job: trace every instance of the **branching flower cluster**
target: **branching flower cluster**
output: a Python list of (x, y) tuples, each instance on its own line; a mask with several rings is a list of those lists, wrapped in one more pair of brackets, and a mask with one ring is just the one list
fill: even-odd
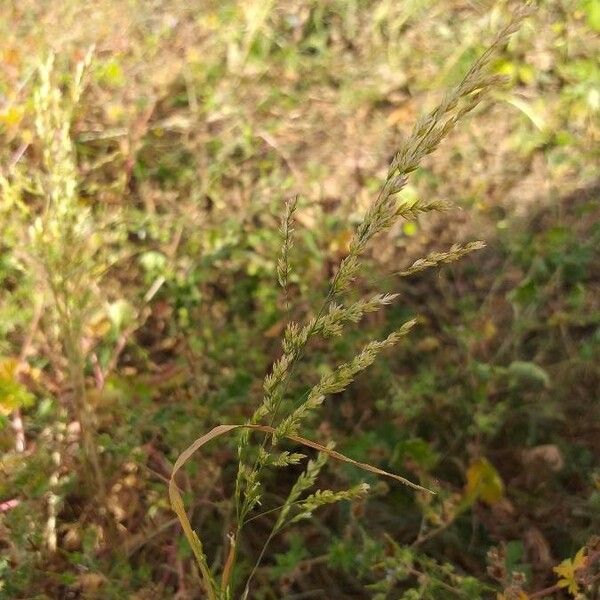
[[(425, 157), (434, 152), (441, 142), (502, 78), (490, 74), (489, 65), (496, 52), (519, 27), (526, 14), (524, 9), (498, 34), (490, 46), (472, 66), (459, 84), (447, 93), (436, 108), (419, 120), (393, 157), (379, 195), (369, 207), (351, 239), (348, 253), (331, 279), (323, 302), (317, 312), (303, 323), (291, 322), (283, 335), (282, 352), (263, 381), (263, 400), (241, 432), (238, 448), (239, 464), (235, 494), (236, 528), (233, 533), (227, 571), (219, 589), (211, 587), (212, 581), (206, 581), (210, 598), (228, 598), (231, 592), (229, 585), (230, 565), (234, 559), (236, 543), (246, 523), (255, 518), (249, 513), (262, 502), (263, 471), (268, 467), (283, 467), (297, 463), (303, 455), (276, 451), (277, 445), (284, 437), (314, 448), (316, 444), (298, 435), (310, 416), (314, 417), (327, 397), (342, 392), (352, 383), (357, 375), (372, 365), (379, 354), (397, 344), (417, 323), (416, 318), (407, 322), (383, 340), (371, 341), (350, 361), (336, 366), (306, 393), (297, 398), (290, 389), (296, 369), (314, 337), (331, 338), (343, 335), (345, 328), (359, 323), (363, 317), (397, 301), (399, 294), (379, 294), (350, 303), (342, 298), (359, 274), (363, 256), (373, 238), (403, 219), (410, 220), (428, 212), (448, 209), (447, 203), (406, 197), (400, 194), (410, 174), (417, 169)], [(319, 507), (343, 500), (356, 500), (368, 493), (368, 487), (365, 483), (342, 491), (318, 490), (307, 496), (307, 491), (312, 488), (329, 455), (334, 457), (338, 454), (321, 446), (322, 452), (310, 462), (296, 481), (283, 505), (272, 511), (278, 513), (266, 542), (246, 582), (243, 598), (249, 598), (252, 579), (272, 538), (286, 526), (312, 516)], [(291, 274), (290, 253), (293, 246), (294, 215), (299, 203), (297, 196), (286, 203), (282, 220), (282, 248), (277, 264), (277, 277), (289, 303), (288, 288)], [(405, 276), (430, 268), (453, 262), (485, 245), (477, 241), (463, 245), (455, 244), (447, 252), (433, 252), (415, 262), (398, 275)], [(250, 430), (258, 430), (267, 434), (258, 449), (250, 443)], [(383, 473), (374, 466), (354, 463), (373, 472)]]

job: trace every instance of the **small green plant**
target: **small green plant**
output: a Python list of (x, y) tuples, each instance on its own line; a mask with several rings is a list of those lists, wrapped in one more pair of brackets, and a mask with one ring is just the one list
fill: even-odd
[[(341, 392), (382, 353), (400, 342), (418, 322), (412, 318), (383, 339), (369, 342), (353, 359), (335, 367), (306, 392), (296, 393), (294, 382), (298, 364), (309, 350), (311, 341), (317, 338), (329, 339), (341, 336), (348, 327), (359, 323), (365, 315), (378, 311), (397, 300), (398, 294), (379, 294), (353, 302), (343, 300), (360, 271), (364, 255), (372, 239), (402, 219), (410, 220), (425, 212), (446, 210), (446, 205), (438, 200), (430, 202), (401, 194), (409, 175), (418, 168), (424, 158), (434, 152), (440, 143), (501, 79), (489, 73), (489, 65), (496, 52), (518, 28), (526, 13), (520, 11), (472, 66), (459, 84), (446, 94), (435, 109), (419, 120), (392, 160), (379, 195), (369, 207), (350, 240), (348, 253), (341, 261), (329, 284), (325, 297), (315, 315), (302, 324), (293, 321), (288, 324), (282, 339), (282, 354), (263, 381), (263, 401), (245, 425), (220, 425), (199, 439), (180, 456), (174, 468), (169, 489), (172, 503), (194, 552), (207, 596), (212, 600), (233, 598), (236, 586), (242, 588), (242, 598), (250, 597), (253, 578), (271, 540), (285, 528), (311, 516), (319, 507), (344, 500), (356, 500), (368, 493), (368, 486), (363, 483), (342, 491), (320, 490), (310, 493), (328, 457), (350, 462), (371, 472), (391, 476), (427, 493), (423, 488), (371, 466), (355, 462), (334, 451), (332, 445), (324, 446), (300, 436), (301, 429), (309, 429), (326, 397)], [(239, 463), (234, 496), (234, 525), (229, 535), (229, 548), (218, 581), (209, 565), (202, 542), (193, 530), (184, 508), (182, 498), (174, 479), (177, 472), (199, 448), (212, 439), (240, 429), (238, 449)], [(264, 500), (266, 473), (271, 469), (279, 469), (295, 465), (305, 457), (300, 454), (277, 450), (279, 443), (285, 439), (319, 450), (319, 456), (309, 462), (282, 505), (268, 512), (277, 515), (256, 562), (241, 585), (236, 570), (239, 543), (245, 529), (255, 517), (252, 513)], [(283, 246), (278, 265), (278, 279), (287, 296), (293, 231), (293, 218), (299, 202), (295, 199), (287, 203), (283, 219)], [(406, 275), (455, 260), (484, 246), (478, 241), (463, 246), (455, 245), (447, 252), (435, 252), (417, 261), (400, 275)], [(252, 432), (262, 432), (264, 441), (257, 445), (251, 443)]]

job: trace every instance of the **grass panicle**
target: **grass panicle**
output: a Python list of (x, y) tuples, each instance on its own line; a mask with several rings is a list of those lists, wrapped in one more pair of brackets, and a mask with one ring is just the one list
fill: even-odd
[(73, 391), (75, 416), (80, 423), (84, 458), (89, 468), (84, 471), (88, 474), (90, 491), (96, 489), (95, 495), (103, 496), (105, 487), (95, 435), (94, 415), (87, 394), (85, 382), (86, 359), (82, 343), (86, 322), (97, 302), (93, 293), (103, 269), (99, 253), (102, 243), (95, 230), (91, 209), (81, 202), (78, 192), (79, 181), (76, 154), (70, 131), (77, 103), (83, 92), (86, 72), (91, 64), (93, 53), (92, 47), (78, 64), (64, 93), (55, 75), (55, 57), (51, 54), (38, 70), (38, 84), (33, 95), (33, 103), (35, 131), (41, 145), (43, 170), (37, 179), (36, 185), (45, 202), (43, 211), (35, 218), (31, 227), (27, 255), (38, 277), (39, 289), (51, 298), (55, 322), (68, 364)]
[[(502, 79), (489, 73), (489, 65), (496, 51), (519, 26), (526, 13), (523, 9), (496, 37), (491, 45), (470, 68), (460, 83), (446, 94), (436, 108), (419, 120), (393, 157), (379, 195), (367, 210), (350, 241), (348, 255), (343, 259), (331, 280), (323, 302), (315, 315), (303, 324), (292, 322), (288, 324), (282, 339), (282, 354), (275, 362), (263, 382), (263, 400), (252, 416), (240, 437), (238, 448), (239, 462), (235, 493), (235, 505), (237, 525), (230, 548), (235, 549), (251, 510), (263, 501), (263, 469), (297, 462), (298, 455), (280, 454), (274, 457), (273, 448), (282, 438), (296, 439), (301, 428), (327, 397), (347, 388), (358, 374), (373, 364), (379, 354), (397, 344), (416, 324), (416, 319), (410, 320), (383, 340), (370, 342), (350, 361), (340, 365), (320, 380), (302, 399), (294, 399), (290, 387), (297, 365), (307, 350), (311, 339), (317, 336), (328, 338), (342, 336), (345, 326), (357, 324), (366, 314), (374, 312), (397, 300), (398, 294), (379, 294), (347, 304), (337, 299), (347, 291), (359, 273), (365, 251), (374, 237), (393, 226), (400, 219), (413, 219), (424, 213), (448, 209), (446, 202), (404, 197), (401, 193), (411, 172), (416, 170), (424, 158), (434, 152), (441, 142), (455, 127)], [(352, 501), (362, 497), (368, 492), (368, 486), (362, 484), (345, 491), (317, 490), (301, 502), (302, 493), (315, 486), (317, 477), (327, 458), (322, 453), (317, 459), (311, 460), (292, 488), (273, 525), (261, 552), (246, 582), (243, 597), (248, 597), (252, 579), (271, 540), (287, 524), (308, 518), (321, 506), (344, 500)], [(298, 202), (296, 197), (286, 202), (282, 223), (282, 249), (277, 265), (278, 281), (288, 297), (290, 270), (289, 256), (292, 244), (293, 218)], [(406, 275), (454, 261), (484, 246), (480, 241), (461, 246), (455, 243), (448, 252), (434, 252), (416, 262), (400, 275)], [(252, 428), (264, 428), (271, 432), (271, 447), (267, 446), (268, 435), (256, 451), (251, 448), (249, 433)], [(227, 562), (227, 582), (234, 561), (232, 549)], [(219, 593), (226, 599), (231, 590), (223, 588)], [(291, 517), (292, 506), (297, 509)], [(284, 407), (287, 414), (280, 415)]]

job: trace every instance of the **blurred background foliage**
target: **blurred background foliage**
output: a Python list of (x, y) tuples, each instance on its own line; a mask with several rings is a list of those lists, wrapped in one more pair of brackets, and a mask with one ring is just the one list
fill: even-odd
[[(398, 140), (467, 68), (513, 8), (505, 1), (432, 0), (145, 1), (5, 0), (0, 18), (0, 488), (0, 598), (200, 598), (190, 554), (168, 504), (165, 481), (179, 452), (213, 424), (244, 421), (261, 401), (261, 379), (279, 352), (278, 340), (289, 317), (274, 274), (280, 243), (278, 222), (286, 196), (301, 194), (290, 301), (291, 316), (301, 318), (321, 299), (325, 281), (346, 250), (351, 231), (378, 189)], [(600, 4), (594, 0), (542, 0), (493, 66), (511, 82), (477, 110), (413, 176), (403, 194), (451, 202), (453, 211), (407, 223), (378, 239), (355, 293), (400, 291), (403, 301), (367, 322), (375, 335), (417, 314), (425, 318), (416, 332), (326, 407), (324, 420), (314, 424), (321, 442), (334, 438), (342, 452), (416, 479), (438, 491), (433, 500), (373, 479), (374, 491), (366, 502), (334, 509), (280, 537), (257, 575), (256, 598), (486, 598), (514, 582), (532, 591), (555, 583), (554, 565), (577, 552), (600, 527), (599, 312)], [(235, 464), (234, 441), (216, 443), (186, 473), (184, 484), (195, 525), (206, 532), (209, 554), (220, 562)], [(83, 484), (86, 468), (77, 455), (84, 421), (74, 408), (81, 393), (89, 405), (107, 495), (91, 499)], [(56, 142), (61, 121), (67, 123), (68, 148), (58, 145), (49, 156), (39, 126), (40, 67), (54, 54), (51, 82), (62, 94), (48, 144)], [(394, 275), (428, 252), (473, 239), (486, 239), (488, 247), (451, 266), (401, 279)], [(317, 344), (296, 373), (298, 390), (313, 385), (331, 358), (348, 359), (358, 348), (358, 332), (325, 353)], [(359, 482), (365, 476), (346, 465), (330, 464), (325, 476), (333, 487)], [(57, 180), (76, 186), (64, 213), (56, 212), (47, 199)], [(92, 57), (80, 99), (70, 98), (79, 61)], [(250, 535), (243, 550), (251, 565), (266, 527), (256, 519), (256, 545)], [(275, 498), (284, 496), (293, 474), (271, 483)], [(65, 313), (57, 299), (56, 280), (65, 283)], [(84, 377), (78, 384), (69, 373), (79, 360)], [(64, 338), (76, 339), (80, 353), (70, 353)]]

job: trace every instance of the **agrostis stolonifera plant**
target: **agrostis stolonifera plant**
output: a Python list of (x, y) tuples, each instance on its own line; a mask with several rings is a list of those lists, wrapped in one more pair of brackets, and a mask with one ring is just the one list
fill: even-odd
[[(330, 281), (324, 300), (314, 316), (303, 323), (292, 322), (287, 325), (282, 342), (282, 353), (263, 381), (263, 401), (246, 424), (217, 426), (196, 441), (180, 455), (174, 467), (169, 487), (171, 503), (195, 555), (207, 596), (211, 600), (227, 600), (234, 594), (232, 583), (240, 539), (263, 495), (264, 474), (267, 469), (295, 465), (306, 457), (302, 454), (276, 450), (278, 442), (284, 438), (319, 451), (317, 457), (309, 461), (282, 505), (270, 512), (275, 514), (274, 523), (261, 551), (243, 586), (242, 598), (248, 598), (253, 578), (271, 540), (286, 527), (312, 516), (317, 508), (343, 500), (353, 500), (368, 494), (369, 486), (363, 483), (342, 491), (319, 490), (308, 494), (328, 458), (344, 461), (376, 474), (393, 478), (416, 489), (425, 489), (398, 476), (369, 465), (354, 461), (334, 451), (333, 444), (324, 446), (299, 435), (301, 427), (308, 417), (317, 411), (327, 396), (343, 391), (359, 373), (371, 365), (380, 353), (398, 343), (417, 323), (416, 319), (408, 321), (384, 339), (369, 342), (351, 361), (336, 366), (302, 397), (290, 397), (289, 388), (297, 366), (313, 337), (330, 338), (343, 335), (345, 327), (357, 324), (366, 314), (375, 312), (396, 301), (399, 294), (378, 294), (350, 303), (344, 303), (343, 298), (360, 271), (362, 258), (371, 240), (401, 219), (413, 219), (422, 213), (447, 209), (444, 202), (405, 198), (400, 195), (408, 177), (469, 112), (473, 110), (487, 93), (501, 83), (502, 78), (490, 72), (490, 63), (496, 52), (519, 27), (527, 11), (518, 12), (471, 67), (459, 84), (445, 94), (437, 107), (417, 121), (410, 135), (400, 146), (392, 160), (379, 194), (369, 207), (351, 239), (348, 252)], [(220, 578), (211, 569), (200, 538), (192, 528), (176, 483), (176, 473), (204, 443), (235, 430), (239, 430), (238, 456), (239, 462), (234, 495), (235, 524), (229, 535), (229, 545)], [(282, 224), (282, 248), (277, 267), (278, 280), (286, 295), (290, 270), (289, 255), (293, 244), (294, 218), (299, 199), (293, 198), (286, 203)], [(455, 244), (447, 252), (434, 252), (419, 260), (399, 275), (404, 276), (459, 259), (465, 255), (484, 246), (479, 240), (463, 245)], [(251, 432), (263, 433), (263, 441), (257, 446), (251, 442)]]

